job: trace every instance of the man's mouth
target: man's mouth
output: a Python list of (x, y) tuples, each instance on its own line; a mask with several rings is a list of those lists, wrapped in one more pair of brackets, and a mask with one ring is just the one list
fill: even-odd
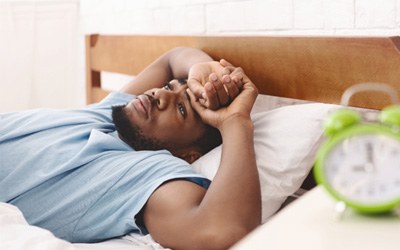
[(147, 95), (140, 95), (136, 97), (137, 98), (133, 101), (133, 105), (140, 115), (146, 119), (148, 119), (150, 115), (152, 106), (152, 101), (151, 101), (149, 96)]

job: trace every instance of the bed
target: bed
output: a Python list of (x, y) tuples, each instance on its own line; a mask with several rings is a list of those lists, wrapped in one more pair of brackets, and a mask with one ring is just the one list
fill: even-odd
[[(202, 49), (216, 60), (223, 58), (242, 68), (258, 87), (260, 94), (253, 109), (252, 116), (255, 126), (255, 145), (262, 189), (263, 207), (263, 222), (267, 223), (272, 216), (277, 213), (289, 202), (315, 186), (310, 175), (316, 150), (324, 138), (320, 127), (326, 115), (339, 108), (342, 93), (351, 85), (364, 82), (380, 82), (388, 84), (398, 91), (400, 87), (400, 37), (282, 37), (260, 36), (150, 36), (134, 35), (124, 36), (95, 34), (86, 36), (86, 91), (88, 104), (97, 102), (106, 96), (110, 91), (105, 88), (104, 73), (118, 75), (126, 81), (138, 73), (158, 56), (170, 49), (179, 46), (189, 46)], [(37, 245), (37, 249), (44, 249), (56, 246), (61, 249), (164, 249), (148, 236), (129, 235), (97, 244), (73, 244), (52, 238), (52, 234), (24, 224), (23, 216), (15, 208), (2, 204), (0, 213), (0, 242), (6, 242), (10, 248), (23, 249), (26, 242), (20, 239), (36, 237), (37, 241), (31, 241), (31, 248)], [(364, 114), (373, 113), (391, 103), (385, 94), (366, 92), (353, 97), (350, 105)], [(216, 171), (220, 148), (216, 148), (193, 164), (197, 170), (212, 179)], [(19, 237), (12, 238), (13, 234), (21, 233)]]

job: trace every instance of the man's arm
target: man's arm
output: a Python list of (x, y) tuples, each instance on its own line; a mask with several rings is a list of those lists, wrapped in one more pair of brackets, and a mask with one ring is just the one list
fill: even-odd
[[(229, 106), (215, 111), (205, 108), (197, 102), (192, 101), (193, 106), (205, 122), (216, 127), (220, 130), (224, 142), (222, 148), (222, 156), (219, 169), (211, 185), (207, 191), (195, 184), (182, 180), (175, 180), (165, 183), (156, 190), (148, 201), (144, 211), (144, 222), (153, 238), (166, 247), (177, 249), (226, 249), (260, 224), (261, 220), (261, 198), (259, 180), (253, 143), (253, 125), (250, 118), (250, 111), (257, 95), (257, 91), (254, 84), (245, 76), (243, 90)], [(194, 93), (189, 92), (192, 98)]]
[(150, 89), (163, 87), (166, 83), (173, 79), (186, 78), (188, 77), (189, 71), (194, 64), (213, 61), (212, 58), (202, 51), (194, 48), (186, 47), (178, 47), (165, 53), (148, 66), (129, 83), (121, 89), (121, 92), (137, 95), (141, 94)]
[(158, 58), (141, 72), (130, 82), (121, 89), (121, 92), (137, 95), (141, 94), (150, 89), (155, 88), (160, 88), (173, 79), (181, 79), (188, 78), (188, 85), (196, 93), (196, 98), (201, 100), (203, 105), (212, 109), (216, 109), (227, 104), (232, 99), (236, 97), (241, 87), (241, 79), (236, 78), (231, 79), (230, 74), (232, 69), (231, 65), (224, 60), (220, 63), (213, 60), (211, 57), (201, 50), (188, 47), (178, 47), (167, 52)]

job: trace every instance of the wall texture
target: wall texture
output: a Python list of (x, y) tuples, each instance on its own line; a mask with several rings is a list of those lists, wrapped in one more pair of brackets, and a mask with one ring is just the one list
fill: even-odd
[(189, 1), (179, 0), (150, 0), (146, 1), (138, 0), (80, 0), (80, 13), (83, 33), (142, 34), (198, 34), (202, 35), (223, 34), (261, 34), (284, 35), (398, 35), (400, 30), (400, 0), (263, 0), (193, 0)]
[(340, 36), (347, 35), (375, 36), (400, 34), (400, 0), (6, 0), (0, 0), (0, 112), (42, 107), (63, 108), (82, 106), (85, 102), (84, 35), (91, 33), (124, 34), (173, 34), (196, 35), (326, 35)]
[[(268, 35), (355, 36), (392, 36), (400, 34), (400, 0), (246, 0), (99, 0), (80, 0), (80, 15), (81, 33), (86, 34), (95, 33), (118, 34), (166, 34), (189, 35)], [(109, 83), (108, 89), (119, 89)]]
[(0, 108), (0, 112), (15, 111), (33, 108), (46, 107), (57, 108), (76, 107), (84, 104), (84, 86), (78, 71), (83, 68), (80, 62), (80, 35), (78, 27), (79, 23), (78, 11), (79, 5), (77, 0), (0, 0)]

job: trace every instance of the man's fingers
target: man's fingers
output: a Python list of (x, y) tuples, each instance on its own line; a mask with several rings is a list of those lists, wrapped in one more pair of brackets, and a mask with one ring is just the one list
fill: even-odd
[(232, 79), (230, 83), (225, 84), (226, 90), (229, 96), (229, 101), (232, 101), (240, 92), (240, 87), (239, 89), (237, 85)]
[(230, 77), (228, 76), (223, 76), (222, 80), (225, 81), (224, 83), (223, 83), (217, 79), (218, 80), (212, 81), (218, 100), (218, 103), (213, 103), (211, 109), (216, 109), (229, 103), (229, 97), (224, 85), (227, 82), (230, 82)]
[(189, 88), (195, 97), (199, 104), (203, 106), (212, 110), (215, 110), (227, 105), (234, 99), (239, 95), (243, 88), (243, 84), (242, 77), (243, 70), (239, 67), (234, 67), (231, 63), (224, 59), (221, 59), (219, 63), (220, 65), (215, 68), (221, 70), (210, 73), (205, 79), (200, 79), (194, 76), (188, 79), (188, 84)]
[(221, 65), (225, 67), (229, 66), (233, 66), (231, 63), (224, 59), (222, 59), (219, 61)]
[(224, 75), (229, 75), (236, 70), (236, 67), (230, 66), (224, 66), (224, 67), (221, 71), (221, 73), (222, 77)]
[(187, 83), (193, 94), (195, 95), (196, 99), (203, 98), (204, 94), (204, 88), (200, 82), (196, 79), (192, 78), (190, 80), (189, 78)]
[(223, 75), (221, 76), (226, 75), (230, 75), (235, 69), (235, 67), (230, 63), (224, 59), (222, 59), (219, 61), (221, 65), (222, 66), (224, 67), (221, 73)]
[(214, 110), (218, 108), (219, 106), (219, 102), (216, 89), (214, 88), (214, 84), (210, 82), (208, 82), (204, 85), (204, 89), (206, 98), (203, 98), (206, 100), (205, 105), (207, 107)]
[[(242, 72), (243, 74), (243, 69), (239, 67), (235, 67), (230, 63), (224, 59), (220, 59), (220, 64), (224, 67), (222, 71), (222, 76), (229, 75), (229, 76), (234, 83), (236, 84), (239, 89), (241, 89), (242, 81), (243, 77)], [(222, 82), (227, 83), (230, 81), (225, 82), (225, 81)]]
[(236, 75), (232, 76), (232, 80), (236, 86), (239, 90), (242, 89), (243, 85), (243, 75), (241, 74)]
[(196, 112), (200, 114), (205, 108), (200, 102), (202, 100), (201, 98), (198, 102), (193, 92), (189, 89), (188, 89), (186, 90), (190, 98), (190, 101), (193, 108)]

